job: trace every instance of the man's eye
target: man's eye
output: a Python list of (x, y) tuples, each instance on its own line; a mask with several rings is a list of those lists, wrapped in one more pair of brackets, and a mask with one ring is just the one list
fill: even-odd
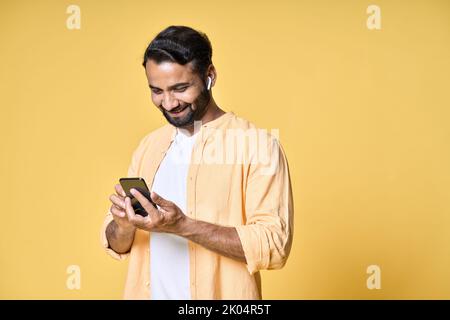
[(161, 90), (154, 89), (150, 90), (155, 94), (160, 94), (161, 92)]
[(186, 91), (187, 87), (181, 87), (183, 88), (178, 88), (173, 91), (177, 92), (182, 92)]

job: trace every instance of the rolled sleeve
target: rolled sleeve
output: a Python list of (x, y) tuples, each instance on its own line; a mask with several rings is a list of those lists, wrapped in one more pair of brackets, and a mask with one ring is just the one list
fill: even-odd
[(250, 274), (266, 269), (279, 269), (285, 265), (291, 248), (293, 232), (293, 206), (292, 191), (287, 160), (281, 145), (274, 137), (271, 141), (272, 149), (272, 158), (269, 165), (273, 166), (269, 171), (267, 165), (259, 164), (251, 164), (245, 192), (245, 214), (246, 220), (245, 225), (237, 226), (236, 230), (241, 242), (247, 263), (247, 268)]

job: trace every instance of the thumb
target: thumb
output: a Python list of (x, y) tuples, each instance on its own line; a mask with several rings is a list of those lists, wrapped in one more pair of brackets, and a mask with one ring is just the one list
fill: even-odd
[(152, 199), (154, 203), (163, 208), (166, 208), (172, 206), (173, 204), (172, 202), (165, 199), (155, 192), (152, 192), (151, 195), (151, 199)]

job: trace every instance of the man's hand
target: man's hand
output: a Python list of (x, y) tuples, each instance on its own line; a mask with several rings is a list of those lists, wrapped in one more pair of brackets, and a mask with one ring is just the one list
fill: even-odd
[(172, 202), (165, 199), (152, 191), (151, 198), (160, 209), (155, 208), (148, 199), (136, 190), (132, 188), (130, 191), (146, 211), (149, 214), (145, 217), (135, 214), (129, 197), (125, 197), (126, 212), (128, 217), (128, 221), (136, 227), (147, 231), (171, 233), (176, 234), (203, 246), (208, 249), (222, 255), (245, 263), (246, 259), (239, 237), (235, 228), (231, 227), (222, 226), (206, 222), (192, 219), (184, 215), (182, 211)]
[(106, 236), (110, 247), (117, 253), (128, 253), (134, 240), (134, 236), (136, 228), (128, 219), (128, 217), (125, 211), (125, 199), (126, 195), (120, 184), (115, 185), (116, 194), (111, 195), (110, 198), (112, 205), (110, 209), (114, 220), (109, 223), (106, 229)]
[(129, 197), (125, 197), (125, 209), (128, 220), (133, 226), (148, 231), (157, 232), (174, 233), (176, 234), (181, 232), (183, 223), (186, 219), (186, 217), (179, 207), (170, 201), (163, 198), (154, 192), (151, 193), (151, 198), (156, 205), (159, 206), (159, 209), (154, 207), (151, 202), (136, 189), (129, 190), (132, 194), (139, 202), (148, 214), (145, 218), (140, 215), (136, 215), (133, 208)]
[(109, 199), (112, 203), (110, 210), (113, 216), (113, 218), (119, 228), (121, 232), (133, 232), (136, 228), (128, 219), (126, 211), (126, 206), (125, 201), (126, 195), (120, 183), (115, 185), (116, 194), (112, 194)]

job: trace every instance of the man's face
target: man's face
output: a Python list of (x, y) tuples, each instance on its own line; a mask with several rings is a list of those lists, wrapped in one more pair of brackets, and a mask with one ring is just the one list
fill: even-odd
[(146, 73), (151, 93), (152, 101), (161, 111), (169, 123), (177, 127), (187, 127), (193, 125), (195, 120), (200, 120), (205, 112), (210, 100), (210, 93), (206, 88), (203, 81), (198, 74), (193, 71), (191, 64), (181, 65), (177, 63), (169, 62), (163, 62), (159, 64), (150, 59), (146, 65)]

